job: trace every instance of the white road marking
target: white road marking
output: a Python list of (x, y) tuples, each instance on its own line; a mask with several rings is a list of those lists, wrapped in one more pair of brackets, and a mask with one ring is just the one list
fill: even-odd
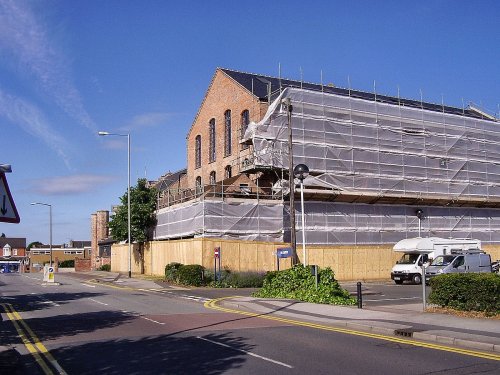
[(84, 283), (81, 284), (88, 287), (95, 288), (96, 286), (95, 285), (91, 285)]
[(290, 365), (282, 362), (271, 359), (267, 357), (261, 356), (251, 352), (236, 348), (229, 346), (229, 345), (214, 341), (198, 336), (197, 337), (197, 338), (214, 344), (228, 348), (233, 350), (238, 351), (251, 356), (270, 362), (289, 368), (293, 368), (294, 367)]
[(162, 322), (159, 322), (155, 320), (148, 318), (137, 313), (131, 312), (124, 310), (122, 310), (122, 313), (128, 314), (132, 314), (132, 315), (149, 321), (160, 325), (164, 325), (166, 323)]
[(35, 280), (39, 281), (41, 279), (37, 278), (28, 276), (24, 276), (24, 277)]
[(40, 302), (43, 304), (49, 304), (54, 306), (59, 307), (60, 305), (39, 295), (35, 296), (44, 302)]
[(90, 300), (96, 303), (103, 305), (108, 306), (108, 304), (91, 298), (87, 298)]
[(392, 301), (403, 300), (407, 300), (422, 299), (422, 297), (402, 297), (400, 298), (395, 298), (377, 299), (364, 299), (363, 297), (363, 301), (371, 302), (384, 301)]
[(142, 316), (138, 316), (144, 319), (152, 322), (158, 324), (163, 325), (166, 323), (162, 322), (159, 322), (149, 318)]

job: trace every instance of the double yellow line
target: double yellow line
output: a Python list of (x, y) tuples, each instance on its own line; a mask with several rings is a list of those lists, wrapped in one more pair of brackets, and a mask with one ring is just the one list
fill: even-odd
[[(46, 348), (40, 341), (35, 334), (11, 304), (3, 303), (1, 304), (9, 319), (13, 324), (17, 332), (23, 343), (29, 352), (34, 358), (45, 374), (66, 374), (66, 373)], [(56, 371), (54, 373), (53, 367)]]
[(301, 326), (353, 335), (366, 337), (420, 347), (456, 353), (493, 360), (500, 361), (500, 355), (493, 353), (470, 350), (425, 342), (384, 335), (335, 327), (320, 324), (284, 318), (277, 316), (261, 314), (238, 310), (235, 310), (219, 306), (218, 303), (226, 299), (234, 298), (236, 297), (222, 297), (224, 298), (215, 299), (205, 302), (204, 306), (211, 309), (232, 313), (287, 323), (288, 324)]

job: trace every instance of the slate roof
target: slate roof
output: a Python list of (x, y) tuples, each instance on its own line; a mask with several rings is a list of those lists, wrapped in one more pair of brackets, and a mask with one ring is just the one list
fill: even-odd
[(0, 248), (2, 248), (7, 244), (8, 244), (13, 248), (26, 248), (26, 238), (16, 238), (0, 237)]
[(178, 182), (181, 176), (186, 174), (187, 173), (187, 169), (183, 169), (178, 171), (162, 176), (157, 182), (153, 184), (158, 191), (162, 191), (167, 189), (173, 184)]
[(301, 88), (309, 90), (322, 92), (374, 101), (391, 104), (417, 108), (421, 108), (437, 112), (442, 112), (476, 118), (490, 120), (472, 109), (468, 108), (459, 108), (438, 104), (422, 102), (416, 100), (400, 98), (349, 89), (336, 87), (329, 85), (324, 85), (287, 79), (237, 71), (224, 68), (219, 69), (229, 76), (262, 101), (268, 101), (268, 92), (270, 84), (271, 96), (271, 102), (280, 94), (280, 88), (292, 87), (293, 88)]

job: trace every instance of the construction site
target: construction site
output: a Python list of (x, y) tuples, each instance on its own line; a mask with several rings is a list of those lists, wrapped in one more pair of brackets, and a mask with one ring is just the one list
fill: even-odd
[[(239, 172), (229, 178), (189, 187), (170, 184), (159, 192), (156, 227), (150, 244), (151, 258), (150, 273), (162, 273), (160, 263), (172, 261), (193, 262), (207, 266), (213, 264), (213, 247), (220, 247), (227, 266), (239, 270), (271, 270), (276, 268), (276, 248), (290, 245), (294, 236), (300, 263), (332, 267), (343, 278), (385, 278), (394, 260), (392, 246), (402, 239), (415, 237), (472, 238), (480, 240), (495, 259), (500, 257), (500, 137), (499, 119), (473, 106), (460, 108), (327, 86), (281, 80), (271, 100), (271, 78), (247, 74), (251, 79), (252, 94), (258, 78), (267, 81), (267, 111), (261, 119), (246, 125), (237, 141), (246, 152), (233, 158), (233, 170)], [(309, 173), (301, 178), (290, 179), (290, 171), (298, 164), (307, 165)], [(223, 71), (238, 83), (244, 73), (232, 74)], [(158, 262), (153, 250), (167, 254)], [(292, 194), (295, 202), (289, 205)], [(293, 220), (296, 231), (291, 230)]]

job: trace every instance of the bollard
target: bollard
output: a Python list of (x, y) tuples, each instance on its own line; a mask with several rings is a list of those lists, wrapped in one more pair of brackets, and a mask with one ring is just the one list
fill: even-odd
[(426, 268), (424, 263), (422, 266), (422, 299), (423, 303), (422, 306), (423, 312), (425, 312), (427, 307), (426, 304)]
[(362, 286), (361, 282), (357, 282), (357, 292), (358, 308), (362, 309), (362, 297), (361, 286)]

